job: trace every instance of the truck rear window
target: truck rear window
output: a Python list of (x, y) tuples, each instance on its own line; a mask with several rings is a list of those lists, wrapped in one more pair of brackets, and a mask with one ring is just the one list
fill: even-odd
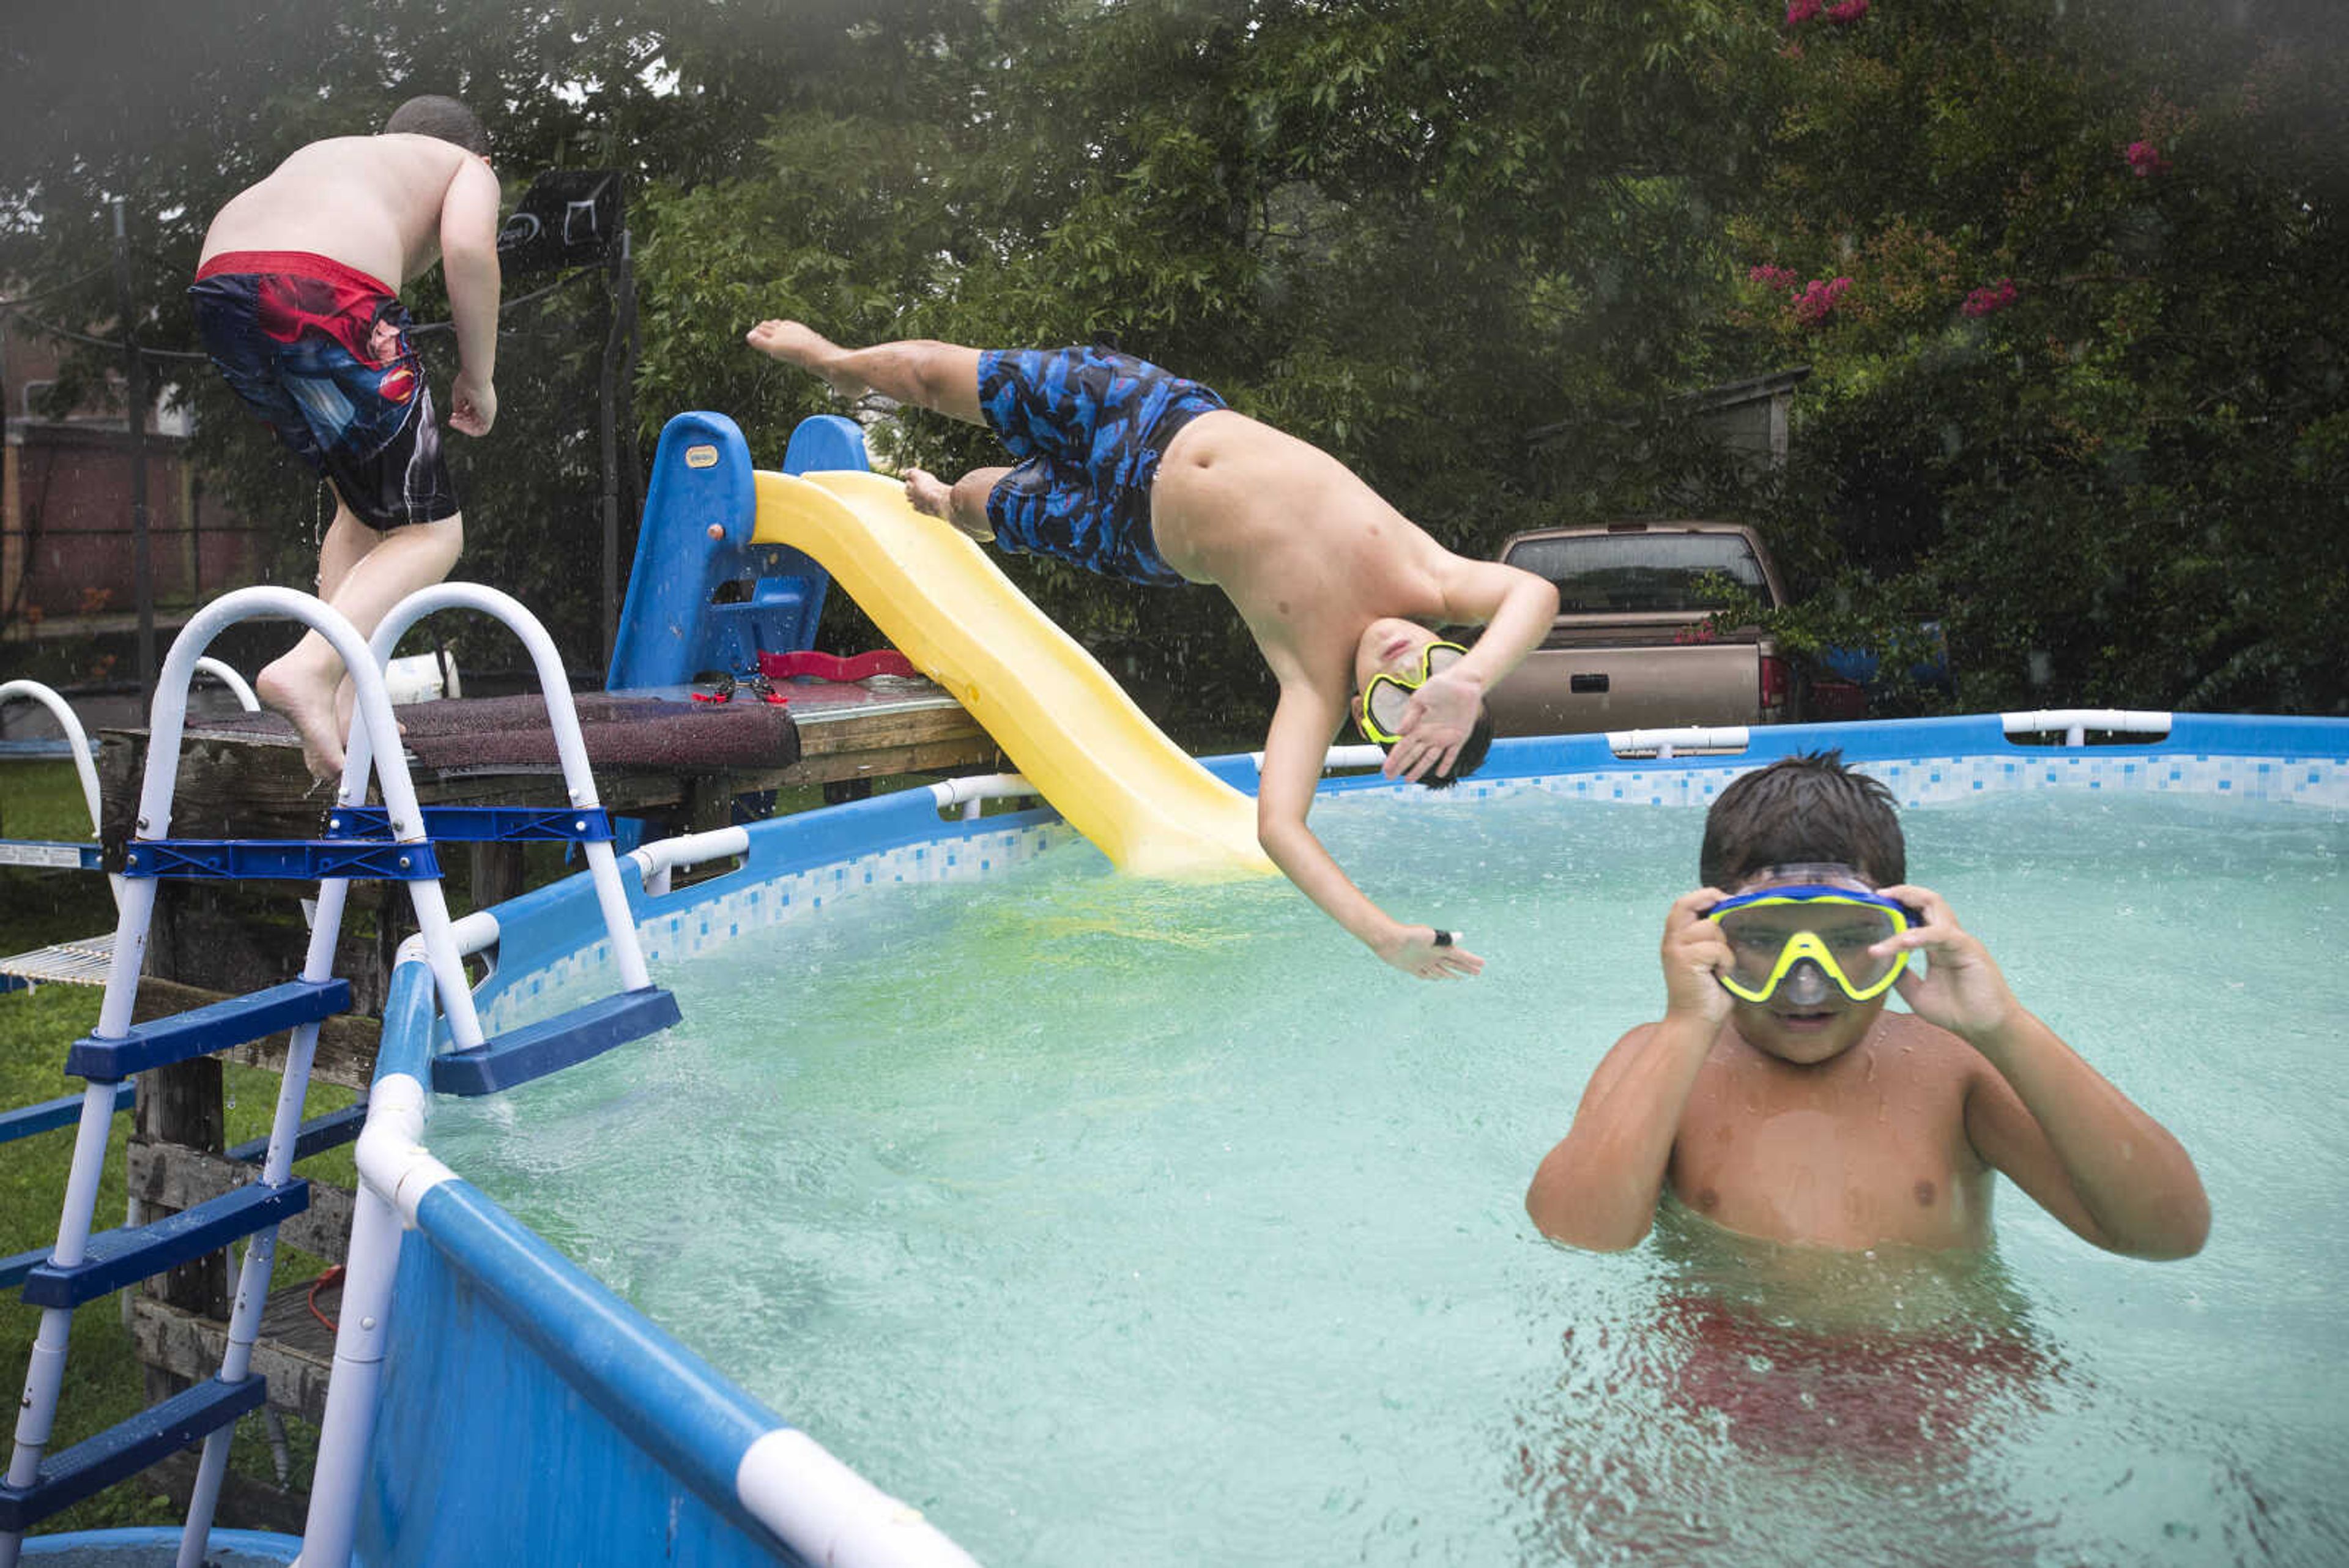
[(1656, 612), (1701, 611), (1713, 607), (1701, 589), (1706, 577), (1716, 574), (1766, 597), (1765, 577), (1751, 546), (1744, 536), (1733, 534), (1627, 533), (1582, 535), (1522, 541), (1510, 550), (1506, 562), (1549, 579), (1560, 589), (1560, 613)]

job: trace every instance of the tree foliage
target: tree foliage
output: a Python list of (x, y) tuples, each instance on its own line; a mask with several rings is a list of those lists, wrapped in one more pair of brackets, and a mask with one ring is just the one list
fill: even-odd
[(2192, 6), (1986, 5), (1902, 0), (1842, 27), (1820, 18), (1795, 26), (1754, 86), (1769, 134), (1763, 176), (1729, 226), (1746, 268), (1730, 319), (1739, 339), (1812, 362), (1792, 475), (1772, 520), (1813, 601), (1789, 623), (1816, 640), (1881, 635), (1889, 618), (1934, 613), (1947, 623), (1966, 708), (2064, 704), (2339, 711), (2349, 700), (2349, 669), (2331, 634), (2349, 607), (2349, 537), (2339, 463), (2349, 263), (2340, 242), (2345, 181), (2342, 54), (2285, 14), (2253, 17), (2283, 32), (2238, 26)]
[[(2326, 633), (2349, 607), (2344, 543), (2344, 49), (2314, 0), (758, 0), (469, 6), (440, 0), (295, 0), (264, 26), (141, 7), (154, 48), (134, 67), (69, 45), (80, 14), (10, 33), (24, 103), (56, 133), (0, 149), (0, 265), (29, 279), (67, 275), (98, 255), (97, 193), (132, 192), (153, 341), (187, 347), (176, 293), (216, 202), (307, 137), (364, 127), (412, 90), (454, 90), (487, 109), (509, 181), (558, 162), (629, 170), (644, 308), (636, 441), (687, 408), (731, 414), (770, 462), (798, 418), (835, 408), (821, 385), (752, 355), (741, 333), (764, 316), (796, 315), (845, 342), (914, 335), (1012, 346), (1112, 337), (1337, 453), (1448, 545), (1482, 554), (1518, 526), (1690, 508), (1762, 522), (1804, 596), (1779, 628), (1795, 647), (1875, 643), (1926, 618), (1946, 627), (1961, 685), (1891, 697), (1912, 705), (2067, 703), (2339, 711), (2349, 678)], [(495, 461), (467, 464), (471, 570), (555, 610), (568, 648), (593, 645), (574, 561), (597, 525), (591, 414), (604, 307), (586, 280), (511, 319)], [(1237, 739), (1260, 724), (1268, 684), (1234, 618), (1212, 593), (1148, 593), (1017, 558), (1011, 573), (1189, 739)], [(1685, 393), (1803, 364), (1793, 462), (1756, 477), (1698, 440)], [(305, 487), (201, 376), (205, 449), (257, 504), (306, 516)], [(986, 432), (906, 412), (873, 427), (882, 458), (953, 472), (997, 459)]]

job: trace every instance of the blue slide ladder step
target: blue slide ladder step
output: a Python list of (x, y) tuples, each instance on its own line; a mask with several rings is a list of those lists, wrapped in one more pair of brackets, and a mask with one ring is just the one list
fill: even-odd
[(495, 1037), (478, 1047), (436, 1056), (432, 1062), (432, 1086), (438, 1093), (476, 1097), (519, 1085), (677, 1023), (681, 1013), (672, 994), (656, 986), (617, 993)]
[(45, 1307), (74, 1307), (218, 1250), (232, 1241), (277, 1224), (308, 1208), (309, 1181), (298, 1179), (276, 1187), (255, 1182), (149, 1224), (109, 1231), (91, 1236), (84, 1261), (66, 1267), (45, 1260), (29, 1270), (21, 1294), (26, 1303)]
[[(85, 1096), (74, 1094), (0, 1114), (0, 1145), (78, 1123)], [(35, 1266), (45, 1261), (50, 1250), (44, 1245), (0, 1259), (0, 1291), (15, 1290)], [(116, 1085), (113, 1097), (116, 1115), (132, 1107), (136, 1095), (136, 1083), (124, 1082)]]
[(23, 1533), (36, 1523), (194, 1443), (262, 1405), (267, 1393), (264, 1378), (254, 1375), (233, 1385), (211, 1378), (121, 1423), (45, 1460), (30, 1486), (16, 1489), (0, 1483), (0, 1533)]
[[(0, 1145), (78, 1123), (85, 1096), (79, 1092), (0, 1114)], [(133, 1106), (137, 1085), (123, 1081), (116, 1087), (114, 1111), (118, 1114)]]
[(187, 1061), (246, 1044), (347, 1011), (352, 1003), (348, 981), (336, 978), (325, 981), (295, 981), (132, 1027), (121, 1037), (85, 1036), (70, 1047), (65, 1071), (96, 1082), (118, 1081), (153, 1067)]
[(48, 1247), (39, 1247), (0, 1260), (0, 1290), (13, 1290), (21, 1283), (34, 1267), (46, 1261), (49, 1251)]

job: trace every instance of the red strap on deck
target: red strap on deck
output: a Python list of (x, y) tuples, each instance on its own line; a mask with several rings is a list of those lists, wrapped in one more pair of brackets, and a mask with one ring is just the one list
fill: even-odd
[(903, 654), (894, 649), (882, 649), (846, 658), (812, 650), (796, 650), (780, 653), (762, 651), (757, 654), (761, 673), (774, 680), (805, 676), (838, 683), (860, 681), (877, 676), (916, 677), (919, 672)]

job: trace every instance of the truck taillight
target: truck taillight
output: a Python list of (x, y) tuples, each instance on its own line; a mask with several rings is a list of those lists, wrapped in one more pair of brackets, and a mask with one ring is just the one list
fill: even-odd
[(1786, 660), (1778, 656), (1766, 654), (1759, 658), (1759, 705), (1764, 722), (1773, 722), (1782, 717), (1788, 699), (1790, 685), (1790, 673)]

